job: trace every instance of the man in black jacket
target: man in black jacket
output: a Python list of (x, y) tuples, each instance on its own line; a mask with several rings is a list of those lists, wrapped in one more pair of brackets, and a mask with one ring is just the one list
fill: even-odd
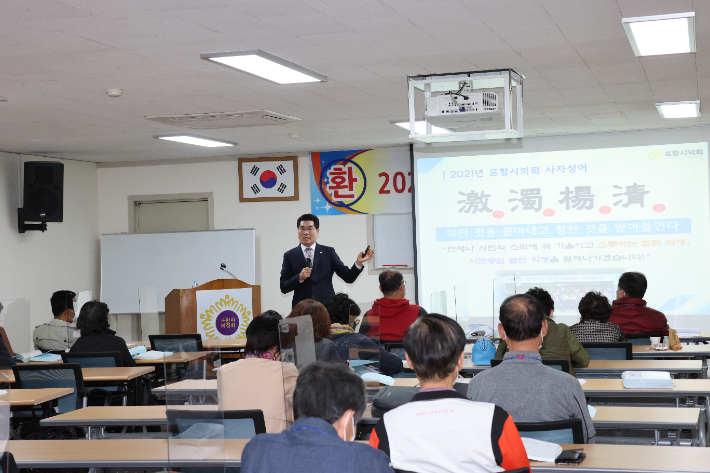
[(280, 281), (280, 287), (283, 294), (294, 291), (292, 307), (302, 300), (311, 298), (322, 303), (326, 302), (335, 294), (332, 282), (334, 272), (347, 283), (353, 283), (362, 271), (364, 263), (374, 257), (374, 249), (370, 249), (367, 253), (358, 253), (356, 263), (350, 268), (344, 265), (333, 248), (322, 245), (315, 245), (319, 232), (319, 220), (317, 216), (310, 214), (304, 214), (297, 219), (298, 234), (300, 245), (284, 253)]

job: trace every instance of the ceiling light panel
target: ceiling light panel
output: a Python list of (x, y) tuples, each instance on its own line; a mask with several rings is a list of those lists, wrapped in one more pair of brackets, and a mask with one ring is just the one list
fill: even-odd
[(155, 135), (154, 138), (163, 140), (172, 141), (180, 143), (212, 148), (217, 147), (231, 147), (236, 145), (236, 143), (227, 142), (198, 136), (196, 135), (183, 134), (179, 135)]
[(327, 81), (327, 77), (257, 49), (237, 51), (209, 53), (200, 54), (201, 59), (221, 65), (283, 85), (287, 84), (321, 82)]
[(675, 14), (628, 18), (622, 18), (622, 24), (634, 52), (635, 56), (645, 56), (688, 53), (696, 51), (695, 25), (695, 12), (688, 12)]
[(674, 118), (695, 118), (700, 117), (700, 101), (686, 101), (684, 102), (678, 102), (656, 103), (657, 108), (662, 117), (667, 119)]

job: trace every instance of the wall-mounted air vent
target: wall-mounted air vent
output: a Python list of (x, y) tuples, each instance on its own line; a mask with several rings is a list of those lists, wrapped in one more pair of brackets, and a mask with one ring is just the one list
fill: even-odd
[(188, 128), (197, 129), (213, 129), (258, 126), (283, 124), (301, 120), (298, 118), (264, 110), (255, 110), (257, 111), (227, 112), (208, 113), (165, 116), (157, 116), (145, 117), (146, 119), (166, 124)]

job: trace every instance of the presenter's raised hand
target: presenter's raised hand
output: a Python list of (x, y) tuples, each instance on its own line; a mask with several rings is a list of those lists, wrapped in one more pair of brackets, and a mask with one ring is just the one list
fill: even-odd
[(366, 262), (373, 258), (375, 254), (375, 250), (371, 248), (365, 253), (362, 252), (358, 253), (358, 258), (357, 256), (356, 265), (361, 266)]
[(299, 281), (303, 281), (311, 276), (311, 273), (312, 269), (307, 267), (303, 269), (302, 270), (299, 275)]

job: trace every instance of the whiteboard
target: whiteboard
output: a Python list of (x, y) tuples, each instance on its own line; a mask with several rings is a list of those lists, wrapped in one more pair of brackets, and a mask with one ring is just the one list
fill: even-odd
[(113, 314), (139, 313), (139, 287), (157, 286), (158, 310), (164, 312), (165, 298), (171, 290), (191, 288), (195, 279), (200, 285), (215, 279), (232, 278), (220, 269), (220, 264), (225, 263), (229, 271), (246, 283), (255, 284), (255, 229), (250, 229), (138, 234), (109, 234), (101, 236), (101, 300), (106, 303)]
[(413, 225), (411, 213), (404, 213), (400, 214), (374, 214), (373, 222), (375, 257), (375, 268), (383, 268), (395, 266), (400, 267), (414, 267), (413, 236)]

